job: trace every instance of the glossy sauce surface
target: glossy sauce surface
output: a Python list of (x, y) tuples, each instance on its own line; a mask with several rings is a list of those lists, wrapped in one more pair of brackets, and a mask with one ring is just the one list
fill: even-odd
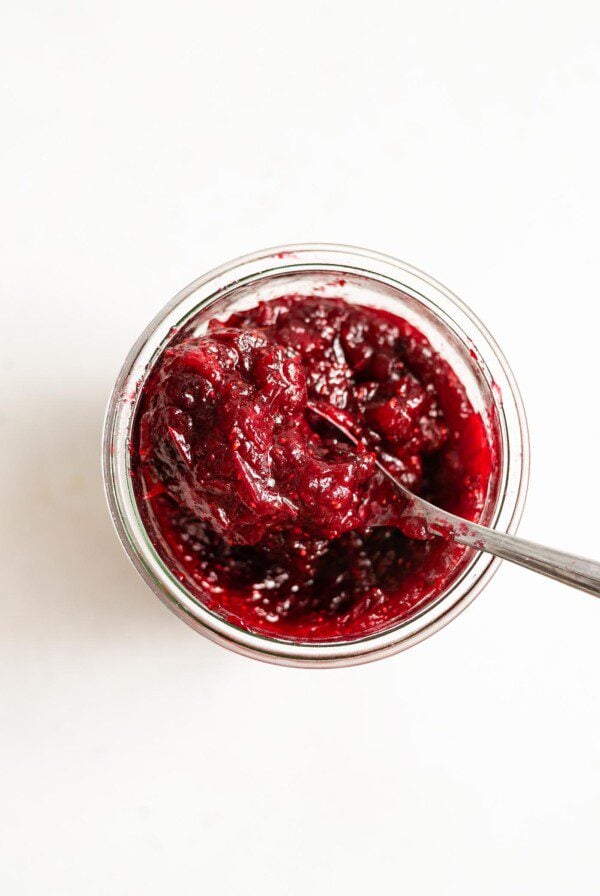
[[(342, 299), (292, 295), (232, 315), (226, 322), (212, 321), (204, 336), (175, 335), (147, 378), (139, 400), (132, 441), (132, 473), (140, 513), (154, 546), (175, 575), (208, 607), (243, 628), (273, 636), (303, 640), (353, 639), (395, 623), (437, 596), (456, 574), (464, 549), (440, 539), (416, 540), (403, 532), (402, 499), (374, 464), (376, 455), (409, 488), (445, 508), (471, 519), (478, 519), (487, 494), (494, 458), (482, 419), (473, 410), (455, 373), (412, 325), (390, 313), (346, 304)], [(310, 404), (322, 407), (362, 440), (357, 448), (310, 410)]]

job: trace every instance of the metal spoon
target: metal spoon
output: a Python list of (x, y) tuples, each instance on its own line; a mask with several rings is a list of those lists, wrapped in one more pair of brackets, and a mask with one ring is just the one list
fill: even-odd
[[(510, 561), (591, 594), (600, 597), (600, 563), (589, 559), (550, 548), (470, 522), (437, 507), (408, 490), (380, 461), (376, 460), (376, 464), (380, 471), (394, 483), (406, 502), (406, 506), (402, 512), (402, 519), (423, 534), (439, 535), (459, 543)], [(359, 444), (359, 439), (317, 404), (309, 403), (309, 409), (336, 429), (355, 445)]]

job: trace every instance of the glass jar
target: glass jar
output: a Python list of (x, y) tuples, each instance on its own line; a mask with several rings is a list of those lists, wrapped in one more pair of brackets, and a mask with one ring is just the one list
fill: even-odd
[(202, 333), (211, 317), (221, 317), (287, 293), (342, 296), (346, 301), (386, 309), (414, 324), (451, 365), (463, 383), (473, 407), (485, 420), (489, 438), (497, 444), (497, 463), (481, 522), (506, 532), (515, 532), (522, 512), (527, 488), (529, 451), (526, 420), (519, 392), (509, 367), (494, 340), (472, 312), (446, 288), (426, 274), (393, 258), (363, 249), (327, 244), (301, 244), (259, 251), (212, 270), (182, 290), (148, 326), (130, 352), (117, 379), (108, 407), (103, 438), (103, 468), (108, 505), (119, 537), (134, 566), (161, 600), (194, 629), (238, 653), (278, 664), (313, 667), (354, 665), (387, 656), (416, 644), (457, 616), (479, 593), (499, 566), (499, 560), (481, 552), (467, 551), (454, 578), (433, 602), (416, 609), (413, 615), (383, 631), (356, 640), (329, 642), (294, 642), (248, 632), (218, 616), (192, 595), (167, 567), (151, 543), (140, 516), (134, 495), (130, 466), (130, 437), (140, 392), (149, 371), (173, 333), (193, 320), (193, 332)]

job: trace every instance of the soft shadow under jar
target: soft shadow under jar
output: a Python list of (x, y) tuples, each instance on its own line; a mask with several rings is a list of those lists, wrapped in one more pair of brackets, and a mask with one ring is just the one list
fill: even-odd
[[(253, 515), (237, 514), (249, 534), (207, 526), (173, 499), (183, 492), (167, 478), (167, 491), (142, 460), (149, 452), (140, 441), (140, 429), (157, 431), (163, 420), (153, 411), (152, 394), (169, 361), (212, 327), (212, 349), (222, 351), (227, 335), (215, 322), (262, 328), (302, 355), (303, 364), (320, 363), (319, 349), (309, 345), (337, 325), (341, 336), (326, 358), (340, 357), (339, 383), (349, 387), (383, 445), (400, 444), (392, 425), (404, 423), (390, 395), (409, 395), (410, 403), (430, 411), (419, 411), (424, 457), (413, 456), (417, 468), (403, 473), (443, 506), (508, 532), (515, 529), (525, 496), (528, 462), (527, 434), (523, 410), (512, 375), (493, 340), (472, 313), (439, 283), (399, 261), (364, 250), (325, 245), (300, 245), (259, 252), (214, 270), (181, 292), (151, 324), (127, 358), (111, 397), (104, 433), (104, 471), (109, 505), (120, 538), (133, 563), (160, 598), (194, 628), (227, 647), (256, 658), (289, 665), (324, 666), (356, 664), (397, 652), (423, 639), (454, 617), (475, 597), (497, 568), (498, 560), (448, 544), (410, 541), (390, 527), (310, 541), (269, 536), (252, 546)], [(346, 404), (343, 391), (330, 392), (337, 376), (322, 381), (313, 369), (308, 377), (310, 397)], [(169, 466), (169, 452), (189, 464), (188, 449), (174, 423), (166, 426), (168, 450), (162, 454)], [(453, 468), (466, 495), (468, 483), (478, 483), (479, 495), (472, 505), (440, 484), (450, 481)], [(314, 328), (305, 329), (295, 311), (302, 301)], [(206, 452), (219, 445), (214, 428), (207, 430)], [(408, 371), (387, 345), (400, 345)], [(168, 407), (168, 413), (188, 417), (176, 407)], [(425, 380), (420, 394), (415, 372)], [(201, 438), (195, 456), (205, 448)]]

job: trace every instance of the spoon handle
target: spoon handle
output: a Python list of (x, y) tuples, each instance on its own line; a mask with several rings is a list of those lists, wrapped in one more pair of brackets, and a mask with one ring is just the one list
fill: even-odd
[(460, 543), (492, 554), (596, 596), (600, 597), (600, 563), (589, 559), (554, 549), (523, 539), (486, 528), (474, 523), (468, 522), (448, 514), (451, 518), (452, 538)]
[[(436, 534), (473, 548), (487, 552), (596, 596), (600, 597), (600, 563), (589, 559), (546, 547), (530, 541), (496, 531), (465, 520), (439, 508), (410, 492), (380, 461), (376, 459), (375, 464), (395, 485), (408, 504), (402, 513), (405, 519), (412, 517), (418, 530)], [(310, 409), (336, 428), (353, 444), (358, 444), (358, 437), (332, 417), (332, 413), (315, 404), (309, 404)]]

